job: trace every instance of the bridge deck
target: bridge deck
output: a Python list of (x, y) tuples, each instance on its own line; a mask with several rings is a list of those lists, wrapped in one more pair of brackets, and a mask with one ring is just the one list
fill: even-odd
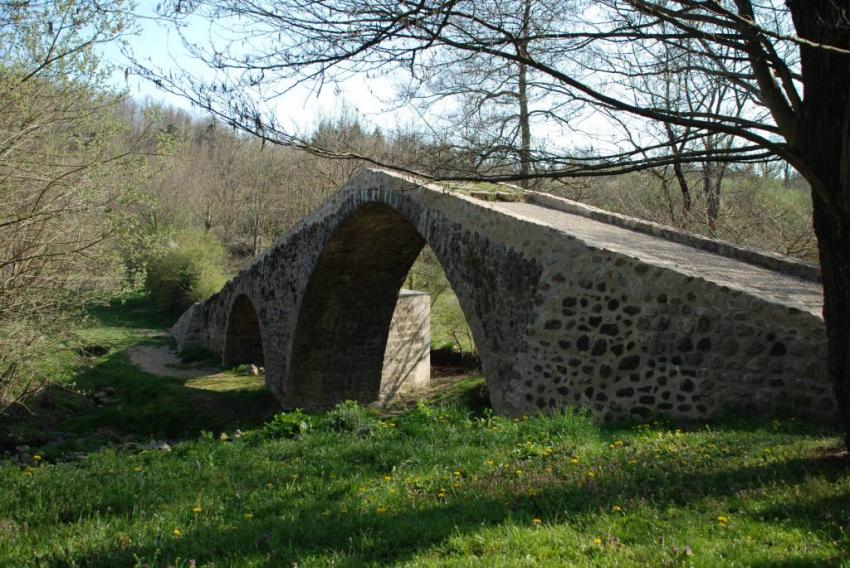
[(593, 246), (636, 257), (650, 264), (667, 267), (688, 275), (701, 278), (724, 286), (749, 292), (760, 297), (821, 316), (823, 303), (821, 284), (760, 267), (707, 251), (570, 213), (522, 202), (481, 202), (484, 206), (543, 225), (573, 236)]

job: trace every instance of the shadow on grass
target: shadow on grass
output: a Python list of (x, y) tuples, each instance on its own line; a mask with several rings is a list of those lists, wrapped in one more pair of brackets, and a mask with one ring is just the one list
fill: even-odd
[[(463, 537), (510, 521), (531, 528), (531, 518), (541, 518), (543, 525), (562, 524), (587, 528), (600, 511), (608, 510), (625, 495), (648, 504), (646, 508), (661, 513), (671, 506), (698, 505), (704, 498), (734, 498), (742, 491), (756, 491), (770, 487), (778, 481), (792, 489), (814, 475), (834, 481), (847, 473), (847, 462), (815, 457), (792, 460), (762, 467), (706, 472), (696, 472), (660, 466), (646, 470), (651, 476), (631, 475), (608, 482), (600, 480), (587, 484), (567, 484), (552, 478), (534, 498), (490, 484), (490, 492), (452, 496), (443, 501), (419, 503), (417, 508), (380, 512), (375, 509), (348, 511), (342, 501), (299, 494), (297, 502), (269, 499), (266, 506), (255, 508), (252, 521), (237, 520), (224, 530), (205, 526), (191, 528), (182, 540), (159, 540), (151, 545), (109, 548), (78, 559), (81, 565), (94, 566), (130, 565), (136, 557), (171, 564), (178, 559), (194, 559), (197, 563), (242, 561), (251, 565), (278, 566), (322, 558), (339, 566), (389, 565), (403, 563), (418, 554), (436, 550), (444, 554), (451, 538)], [(764, 524), (800, 528), (837, 542), (847, 541), (846, 525), (850, 520), (850, 493), (831, 499), (809, 499), (805, 495), (796, 497), (794, 503), (779, 503), (756, 520)], [(823, 564), (810, 558), (771, 557), (769, 548), (753, 552), (753, 566), (805, 566)], [(706, 510), (706, 526), (715, 525), (712, 514)], [(644, 535), (651, 543), (655, 533)], [(823, 523), (825, 516), (837, 522)], [(736, 518), (749, 515), (741, 511)]]
[[(68, 450), (87, 450), (133, 440), (172, 440), (193, 437), (204, 431), (216, 433), (259, 426), (275, 412), (276, 406), (270, 391), (246, 377), (223, 377), (220, 382), (227, 383), (227, 390), (215, 390), (215, 378), (204, 380), (204, 388), (193, 388), (200, 380), (162, 377), (147, 374), (129, 362), (126, 351), (114, 351), (79, 369), (71, 385), (50, 385), (28, 404), (29, 412), (18, 410), (0, 420), (0, 449), (10, 449), (23, 444), (34, 447), (43, 446), (48, 458)], [(97, 394), (108, 392), (106, 403), (99, 399)]]
[(86, 311), (90, 322), (96, 325), (113, 328), (150, 329), (164, 330), (170, 328), (176, 321), (177, 317), (153, 305), (150, 300), (142, 294), (133, 294), (110, 300), (107, 304), (93, 306)]

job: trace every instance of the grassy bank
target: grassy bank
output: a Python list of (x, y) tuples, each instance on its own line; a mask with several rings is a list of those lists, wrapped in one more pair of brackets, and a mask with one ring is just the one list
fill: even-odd
[[(739, 422), (680, 425), (659, 422), (600, 427), (582, 413), (512, 419), (469, 408), (460, 401), (481, 382), (467, 378), (452, 394), (389, 418), (348, 407), (322, 415), (269, 422), (269, 400), (254, 378), (224, 373), (213, 378), (173, 379), (149, 375), (129, 363), (127, 348), (166, 341), (153, 333), (163, 324), (141, 304), (112, 305), (91, 321), (88, 339), (108, 348), (101, 356), (76, 358), (65, 380), (77, 386), (55, 391), (49, 406), (33, 405), (34, 415), (3, 423), (3, 435), (27, 439), (38, 456), (38, 435), (53, 447), (41, 459), (0, 467), (0, 566), (340, 566), (388, 565), (785, 566), (850, 565), (850, 471), (846, 458), (835, 457), (837, 432), (793, 421)], [(103, 405), (91, 404), (91, 391), (114, 387), (114, 401)], [(87, 450), (85, 459), (56, 464), (73, 447)], [(52, 438), (58, 429), (65, 434), (61, 445)], [(169, 444), (142, 445), (152, 439)]]

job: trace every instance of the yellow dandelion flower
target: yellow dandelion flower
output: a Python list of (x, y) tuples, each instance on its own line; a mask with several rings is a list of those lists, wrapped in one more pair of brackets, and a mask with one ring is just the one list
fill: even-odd
[(574, 457), (569, 461), (573, 464), (577, 464), (579, 463), (579, 459), (578, 457)]
[(243, 516), (244, 519), (249, 521), (253, 519), (254, 516), (252, 512), (245, 512)]
[(622, 508), (618, 505), (614, 505), (612, 508), (612, 511), (615, 512), (622, 512)]
[(538, 525), (542, 524), (542, 520), (539, 518), (533, 518), (532, 521), (533, 524), (537, 526)]
[(379, 514), (383, 514), (387, 512), (387, 511), (386, 507), (381, 506), (376, 509), (376, 512)]
[(202, 512), (202, 508), (200, 506), (196, 505), (192, 510), (193, 513), (197, 514), (201, 512)]
[(136, 472), (140, 472), (142, 471), (142, 467), (141, 466), (137, 466), (132, 469)]
[(628, 459), (628, 464), (631, 465), (635, 465), (639, 462), (637, 460), (633, 459), (629, 460)]
[(494, 461), (492, 460), (485, 460), (484, 463), (485, 465), (490, 466), (494, 465)]
[(454, 471), (454, 476), (456, 477), (460, 477), (462, 475), (460, 471)]
[(593, 471), (589, 471), (587, 475), (591, 478), (595, 478), (596, 477), (596, 473)]
[(520, 476), (522, 476), (524, 472), (520, 469), (516, 469), (518, 470), (515, 470), (515, 475), (519, 477)]
[(608, 445), (609, 449), (615, 449), (615, 445), (612, 443)]
[(728, 517), (724, 516), (718, 516), (717, 518), (717, 522), (721, 525), (726, 525), (729, 521)]
[(42, 460), (43, 459), (41, 455), (36, 454), (32, 456), (32, 460), (37, 462)]
[(174, 528), (172, 532), (173, 537), (176, 538), (180, 538), (184, 535), (183, 534), (182, 530), (178, 528)]
[(597, 537), (593, 539), (593, 544), (596, 545), (601, 545), (602, 543), (602, 539), (598, 537)]
[(387, 475), (383, 477), (385, 481), (391, 481), (393, 476)]

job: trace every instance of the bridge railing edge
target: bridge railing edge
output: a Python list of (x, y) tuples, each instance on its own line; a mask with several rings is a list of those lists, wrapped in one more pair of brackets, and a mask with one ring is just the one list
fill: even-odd
[(526, 190), (529, 203), (577, 215), (646, 234), (658, 237), (718, 254), (764, 268), (810, 281), (821, 282), (821, 271), (817, 265), (780, 254), (751, 248), (679, 230), (656, 223), (608, 211), (595, 207), (545, 193)]

